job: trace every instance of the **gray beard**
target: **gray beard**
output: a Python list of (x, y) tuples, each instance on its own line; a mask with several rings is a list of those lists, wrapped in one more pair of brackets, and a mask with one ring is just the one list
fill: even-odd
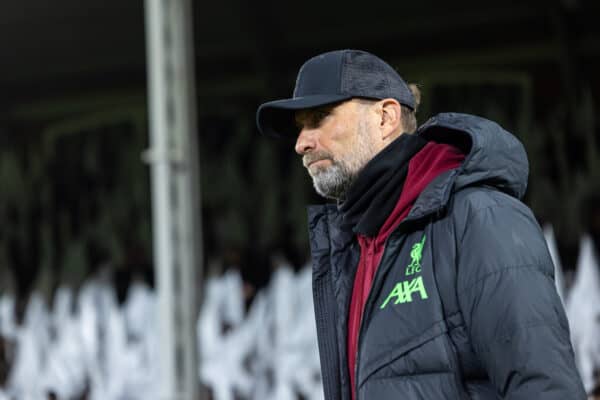
[(358, 140), (354, 147), (345, 159), (335, 161), (331, 155), (326, 154), (327, 158), (332, 159), (332, 165), (316, 172), (312, 177), (313, 181), (313, 185), (317, 193), (326, 198), (343, 201), (348, 190), (364, 167), (375, 155), (377, 151), (373, 144), (368, 137), (368, 124), (364, 121), (360, 121), (357, 131), (357, 136)]
[(355, 180), (359, 172), (353, 173), (338, 162), (332, 163), (332, 165), (325, 169), (316, 173), (312, 178), (314, 188), (318, 194), (326, 198), (337, 200), (341, 200), (345, 199), (347, 191)]

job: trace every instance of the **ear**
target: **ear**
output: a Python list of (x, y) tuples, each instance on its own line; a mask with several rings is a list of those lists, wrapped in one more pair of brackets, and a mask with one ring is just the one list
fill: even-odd
[(379, 125), (382, 140), (386, 141), (395, 139), (400, 130), (402, 120), (401, 107), (398, 101), (391, 98), (380, 100), (381, 109), (380, 120), (380, 127)]

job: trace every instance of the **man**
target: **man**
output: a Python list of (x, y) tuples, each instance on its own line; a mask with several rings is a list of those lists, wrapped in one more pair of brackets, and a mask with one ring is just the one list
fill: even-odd
[(575, 365), (567, 321), (554, 285), (552, 263), (539, 226), (530, 210), (519, 201), (526, 188), (528, 165), (524, 148), (516, 138), (491, 121), (469, 115), (452, 113), (436, 115), (415, 132), (417, 99), (395, 70), (373, 54), (355, 50), (327, 52), (309, 60), (299, 70), (293, 98), (265, 103), (257, 111), (258, 130), (270, 136), (296, 136), (296, 147), (318, 193), (338, 203), (309, 208), (310, 241), (313, 260), (313, 290), (325, 399), (383, 400), (390, 399), (586, 399)]

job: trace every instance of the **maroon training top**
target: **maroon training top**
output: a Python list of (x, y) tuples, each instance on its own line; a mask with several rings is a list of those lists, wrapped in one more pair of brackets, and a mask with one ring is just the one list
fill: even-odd
[(347, 343), (348, 357), (348, 364), (350, 376), (352, 399), (356, 399), (355, 386), (355, 368), (358, 338), (361, 318), (374, 276), (382, 256), (386, 239), (407, 215), (420, 194), (431, 181), (443, 172), (456, 168), (463, 162), (464, 156), (458, 149), (450, 145), (430, 142), (410, 160), (407, 175), (402, 192), (394, 209), (381, 228), (376, 237), (369, 237), (362, 235), (357, 235), (361, 251), (359, 262), (354, 282), (348, 318), (348, 339)]

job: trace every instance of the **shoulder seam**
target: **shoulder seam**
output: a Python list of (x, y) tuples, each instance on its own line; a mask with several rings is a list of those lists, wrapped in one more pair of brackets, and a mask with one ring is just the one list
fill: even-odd
[[(473, 209), (471, 213), (471, 217), (476, 218), (480, 216), (484, 212), (491, 209), (499, 210), (502, 209), (509, 209), (525, 216), (526, 217), (531, 217), (525, 213), (518, 207), (511, 204), (502, 204), (496, 201), (495, 200), (494, 204), (487, 205), (483, 207), (477, 209)], [(460, 239), (460, 243), (464, 240), (464, 236), (467, 232), (469, 223), (467, 223)]]

